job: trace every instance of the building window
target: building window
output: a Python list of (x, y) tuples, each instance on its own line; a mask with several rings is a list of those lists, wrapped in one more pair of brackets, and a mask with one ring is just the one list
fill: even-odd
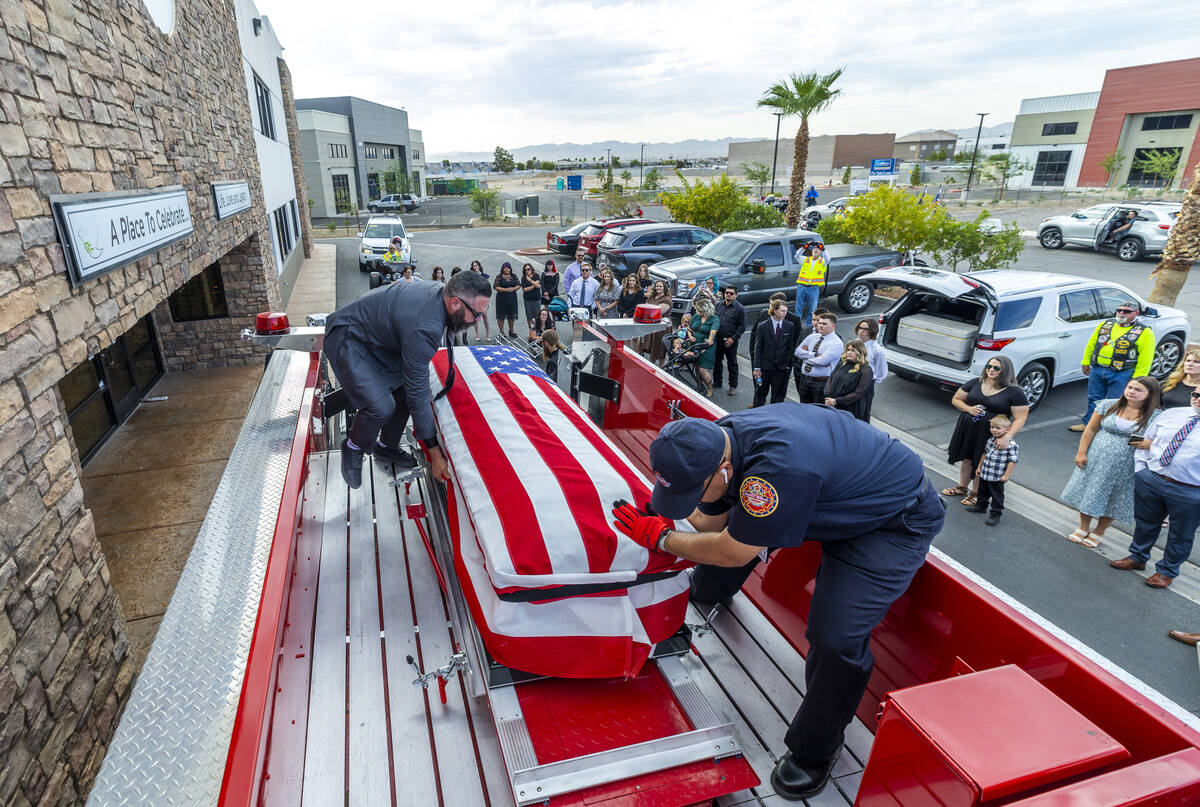
[(1151, 158), (1152, 153), (1159, 152), (1169, 164), (1169, 157), (1173, 154), (1175, 169), (1171, 171), (1173, 176), (1178, 166), (1182, 153), (1182, 147), (1139, 148), (1134, 151), (1131, 167), (1126, 183), (1130, 186), (1143, 187), (1163, 187), (1171, 178), (1150, 172), (1145, 161)]
[(375, 146), (365, 146), (365, 159), (378, 159), (378, 148)]
[(179, 322), (224, 318), (228, 316), (228, 308), (219, 263), (213, 263), (188, 281), (168, 298), (170, 310), (174, 321)]
[(335, 212), (340, 213), (346, 213), (350, 212), (350, 197), (348, 175), (342, 174), (337, 174), (331, 176), (335, 206)]
[(263, 135), (273, 140), (275, 139), (275, 127), (273, 119), (270, 91), (258, 76), (253, 75), (259, 117), (260, 131)]
[(330, 144), (330, 156), (333, 158), (346, 158), (348, 154), (346, 144)]
[(1048, 123), (1043, 125), (1042, 132), (1042, 137), (1051, 136), (1072, 135), (1076, 134), (1078, 122), (1061, 122), (1059, 123)]
[(379, 184), (379, 173), (367, 173), (368, 195), (368, 199), (377, 199), (380, 197)]
[(992, 144), (990, 148), (993, 150), (1002, 150), (1006, 148), (1006, 144), (1002, 143), (995, 143), (997, 144)]
[(1178, 114), (1180, 115), (1148, 116), (1143, 119), (1141, 130), (1146, 131), (1171, 130), (1178, 129), (1189, 129), (1192, 124), (1192, 114)]
[(420, 159), (420, 154), (418, 150), (414, 149), (412, 151), (412, 156), (414, 161)]
[[(279, 241), (278, 246), (282, 260), (286, 261), (293, 249), (295, 241), (288, 211), (288, 205), (284, 204), (273, 212), (276, 233)], [(281, 272), (282, 267), (278, 267)]]
[(301, 233), (301, 229), (298, 214), (298, 209), (296, 200), (294, 199), (289, 202), (289, 206), (291, 211), (291, 218), (294, 230), (294, 234), (297, 239), (299, 239)]
[(385, 159), (391, 160), (395, 159), (396, 152), (394, 147), (384, 147), (382, 150), (384, 160)]
[(1034, 170), (1032, 185), (1037, 186), (1064, 186), (1072, 152), (1066, 150), (1060, 151), (1039, 151)]

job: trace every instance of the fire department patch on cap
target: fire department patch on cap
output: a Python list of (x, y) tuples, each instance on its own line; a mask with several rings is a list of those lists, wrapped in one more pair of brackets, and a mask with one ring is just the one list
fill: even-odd
[(779, 499), (778, 494), (774, 486), (761, 477), (752, 476), (745, 479), (740, 486), (739, 493), (740, 504), (747, 513), (756, 517), (764, 517), (770, 515), (777, 507)]

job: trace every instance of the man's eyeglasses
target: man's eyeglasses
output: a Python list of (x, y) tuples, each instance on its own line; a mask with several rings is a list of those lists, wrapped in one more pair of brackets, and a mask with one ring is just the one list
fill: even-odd
[(461, 297), (456, 295), (455, 298), (477, 319), (483, 318), (484, 314), (475, 310)]
[(1194, 392), (1190, 393), (1190, 399), (1195, 399), (1200, 398), (1200, 392)]
[(1130, 308), (1124, 307), (1115, 309), (1117, 313), (1137, 313), (1137, 309)]

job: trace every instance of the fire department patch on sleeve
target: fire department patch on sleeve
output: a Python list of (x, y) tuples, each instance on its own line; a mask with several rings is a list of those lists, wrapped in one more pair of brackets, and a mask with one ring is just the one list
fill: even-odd
[(751, 476), (743, 480), (739, 490), (739, 497), (742, 508), (751, 516), (760, 517), (768, 516), (776, 510), (779, 500), (778, 493), (773, 485), (761, 477)]

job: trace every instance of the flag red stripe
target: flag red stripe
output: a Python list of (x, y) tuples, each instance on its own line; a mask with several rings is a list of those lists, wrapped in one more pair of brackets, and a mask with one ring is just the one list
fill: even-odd
[[(551, 574), (553, 570), (533, 505), (517, 473), (505, 455), (486, 418), (470, 390), (463, 374), (458, 372), (454, 385), (447, 396), (453, 408), (469, 452), (481, 475), (502, 526), (506, 548), (517, 574)], [(444, 384), (448, 364), (443, 351), (434, 358), (434, 368)]]
[[(536, 407), (514, 383), (507, 373), (493, 373), (490, 379), (513, 415), (514, 420), (548, 468), (552, 470), (581, 536), (590, 572), (599, 573), (610, 571), (615, 554), (617, 538), (606, 517), (608, 512), (586, 469), (538, 414)], [(543, 388), (539, 387), (543, 400), (547, 397)]]

